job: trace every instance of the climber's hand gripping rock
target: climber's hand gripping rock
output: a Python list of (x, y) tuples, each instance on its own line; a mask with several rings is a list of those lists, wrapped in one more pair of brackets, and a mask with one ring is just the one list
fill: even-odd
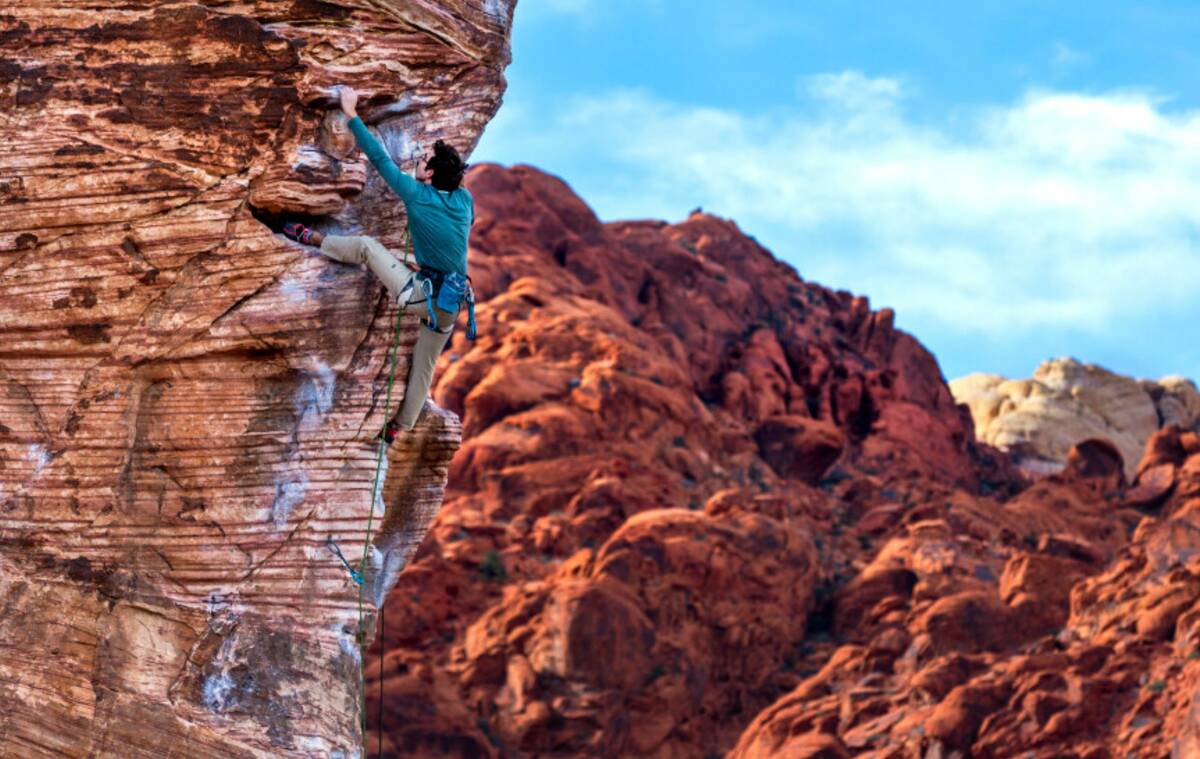
[(356, 108), (358, 99), (358, 94), (354, 88), (348, 85), (338, 85), (338, 91), (341, 107), (348, 118), (352, 119), (357, 116)]

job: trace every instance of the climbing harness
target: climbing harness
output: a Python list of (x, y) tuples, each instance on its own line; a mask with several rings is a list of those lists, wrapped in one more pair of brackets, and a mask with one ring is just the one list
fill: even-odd
[(418, 273), (423, 291), (430, 304), (430, 321), (427, 326), (431, 331), (439, 332), (435, 308), (444, 312), (457, 314), (465, 302), (468, 307), (468, 324), (467, 339), (474, 341), (477, 336), (477, 328), (475, 316), (475, 298), (470, 276), (455, 272), (446, 272), (423, 265)]

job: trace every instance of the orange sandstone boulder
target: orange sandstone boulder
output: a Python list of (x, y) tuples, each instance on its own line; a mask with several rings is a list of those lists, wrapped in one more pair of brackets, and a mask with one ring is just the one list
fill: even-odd
[(815, 485), (841, 454), (845, 445), (845, 436), (835, 425), (797, 416), (775, 416), (764, 421), (756, 430), (754, 436), (763, 457), (780, 476), (786, 479), (797, 479)]

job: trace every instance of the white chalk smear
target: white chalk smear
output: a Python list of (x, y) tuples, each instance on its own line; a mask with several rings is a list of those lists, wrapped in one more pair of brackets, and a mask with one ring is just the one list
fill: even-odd
[(271, 518), (276, 528), (281, 529), (286, 525), (290, 516), (296, 505), (303, 501), (307, 491), (308, 479), (303, 471), (284, 481), (275, 481), (276, 491), (271, 508)]
[(41, 474), (45, 467), (49, 462), (49, 454), (45, 447), (39, 444), (32, 444), (28, 446), (26, 458), (34, 465), (34, 472), (35, 476)]

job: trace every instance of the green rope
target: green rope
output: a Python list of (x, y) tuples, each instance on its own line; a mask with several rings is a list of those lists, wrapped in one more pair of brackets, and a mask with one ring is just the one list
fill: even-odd
[[(376, 499), (380, 497), (379, 486), (383, 458), (388, 444), (385, 436), (390, 414), (390, 407), (398, 358), (398, 345), (403, 318), (408, 305), (406, 301), (399, 307), (391, 349), (391, 363), (384, 410), (384, 428), (380, 435), (370, 508), (363, 552), (357, 576), (365, 579), (370, 548)], [(367, 641), (363, 620), (365, 583), (358, 582), (358, 639), (360, 650), (360, 709), (362, 728), (362, 753), (363, 759), (367, 756), (366, 738), (367, 726), (367, 719), (365, 689), (365, 657), (367, 650)], [(380, 661), (380, 713), (382, 718), (383, 670), (384, 662), (381, 654)], [(382, 756), (382, 719), (380, 719), (379, 732), (379, 751)], [(382, 601), (379, 608), (382, 612)]]

